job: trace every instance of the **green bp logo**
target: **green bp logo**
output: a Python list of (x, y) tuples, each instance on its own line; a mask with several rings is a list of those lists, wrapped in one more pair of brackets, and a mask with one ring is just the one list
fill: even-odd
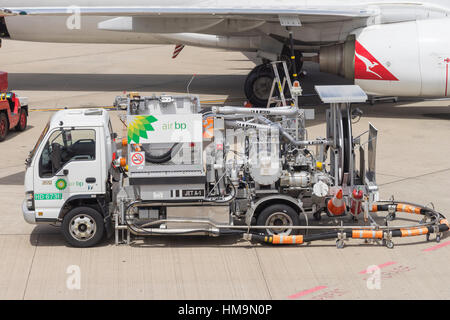
[(146, 139), (148, 138), (147, 131), (155, 131), (155, 128), (151, 125), (159, 120), (153, 116), (136, 116), (133, 121), (133, 122), (128, 125), (128, 144), (134, 143), (139, 144), (141, 138)]
[(64, 179), (60, 179), (56, 181), (55, 185), (57, 189), (61, 191), (66, 189), (67, 187), (67, 183)]

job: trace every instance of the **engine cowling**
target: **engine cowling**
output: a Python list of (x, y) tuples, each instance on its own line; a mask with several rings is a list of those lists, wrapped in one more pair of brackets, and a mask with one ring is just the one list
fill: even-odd
[(450, 28), (450, 19), (438, 19), (370, 26), (355, 30), (348, 38), (346, 42), (342, 44), (321, 48), (320, 55), (320, 67), (322, 71), (340, 75), (352, 80), (369, 94), (376, 95), (439, 97), (445, 97), (450, 95), (450, 37), (444, 32)]

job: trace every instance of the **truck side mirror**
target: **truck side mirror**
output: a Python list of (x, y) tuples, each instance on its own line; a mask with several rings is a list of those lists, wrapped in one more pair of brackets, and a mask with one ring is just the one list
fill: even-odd
[(68, 176), (69, 172), (69, 171), (68, 169), (64, 169), (61, 173), (54, 175), (57, 177), (64, 177)]

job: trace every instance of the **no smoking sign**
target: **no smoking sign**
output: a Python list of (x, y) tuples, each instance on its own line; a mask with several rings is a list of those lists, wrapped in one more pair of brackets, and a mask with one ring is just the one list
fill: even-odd
[(131, 162), (133, 166), (143, 166), (145, 162), (145, 153), (143, 152), (136, 152), (131, 154)]

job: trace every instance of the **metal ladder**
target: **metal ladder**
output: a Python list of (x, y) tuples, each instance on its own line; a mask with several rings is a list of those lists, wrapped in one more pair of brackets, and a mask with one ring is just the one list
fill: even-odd
[[(284, 106), (288, 106), (288, 102), (294, 103), (294, 105), (298, 107), (298, 96), (302, 95), (301, 87), (294, 87), (288, 70), (286, 62), (282, 61), (276, 61), (271, 63), (275, 77), (274, 77), (268, 101), (267, 108), (269, 108), (273, 105), (276, 107)], [(286, 98), (284, 91), (287, 85), (292, 98)], [(278, 66), (281, 64), (282, 66), (282, 70), (284, 73), (283, 77), (281, 77)], [(275, 89), (278, 88), (279, 96), (275, 95)]]

